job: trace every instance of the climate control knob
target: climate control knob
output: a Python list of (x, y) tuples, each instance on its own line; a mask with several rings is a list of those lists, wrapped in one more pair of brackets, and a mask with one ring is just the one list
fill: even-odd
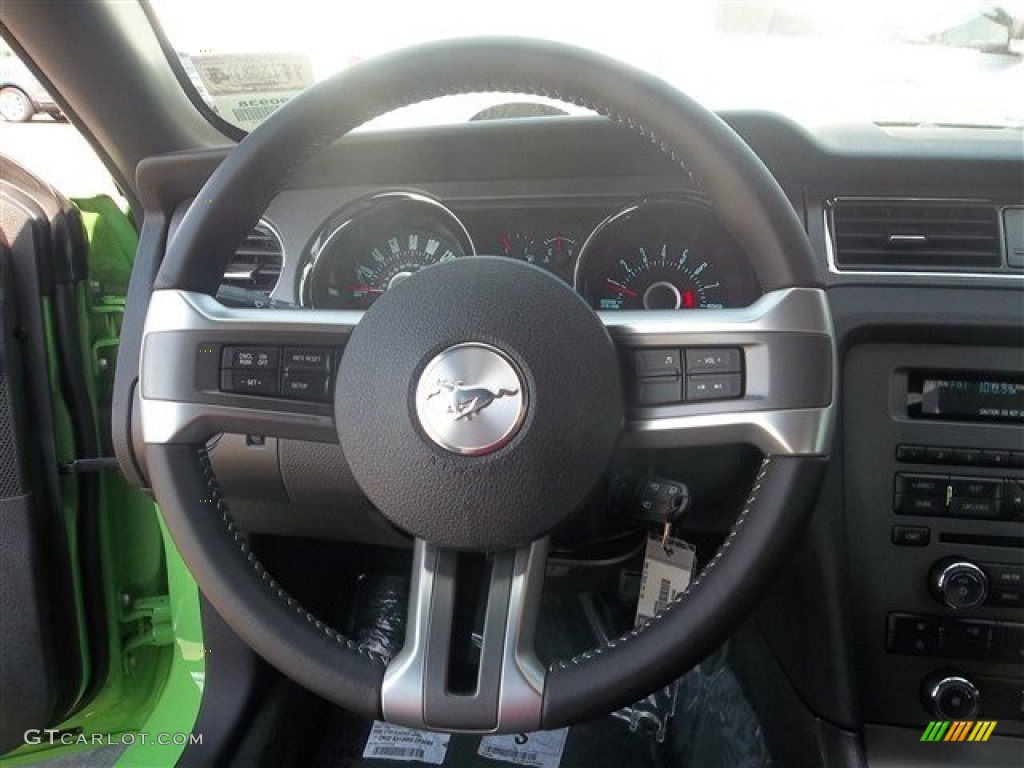
[(974, 719), (980, 710), (981, 698), (978, 688), (967, 678), (955, 673), (938, 673), (925, 680), (922, 689), (923, 703), (936, 718), (943, 720), (958, 721)]
[(977, 565), (969, 561), (956, 558), (950, 558), (939, 561), (933, 568), (929, 578), (931, 590), (938, 601), (954, 611), (966, 611), (982, 606), (988, 594), (988, 579), (984, 571)]

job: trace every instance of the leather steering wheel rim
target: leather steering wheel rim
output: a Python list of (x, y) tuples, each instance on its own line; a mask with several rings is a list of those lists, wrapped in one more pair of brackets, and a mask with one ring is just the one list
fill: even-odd
[[(356, 65), (295, 97), (239, 144), (213, 174), (182, 221), (155, 281), (155, 289), (214, 295), (233, 249), (293, 173), (318, 150), (380, 113), (437, 96), (477, 91), (505, 91), (548, 96), (587, 107), (637, 131), (676, 164), (683, 158), (731, 233), (749, 255), (764, 291), (819, 287), (816, 262), (799, 220), (778, 184), (749, 147), (720, 119), (655, 77), (593, 53), (559, 44), (513, 39), (473, 39), (420, 46)], [(542, 706), (535, 721), (498, 723), (499, 730), (522, 730), (523, 722), (549, 729), (601, 715), (650, 693), (701, 660), (749, 611), (796, 538), (817, 495), (827, 456), (824, 449), (766, 456), (747, 502), (724, 544), (692, 584), (651, 621), (600, 648), (549, 665), (543, 682)], [(304, 610), (263, 568), (232, 521), (205, 453), (204, 441), (183, 437), (165, 441), (147, 441), (146, 456), (152, 487), (172, 537), (204, 593), (233, 629), (270, 663), (308, 689), (360, 715), (382, 718), (381, 689), (389, 661), (362, 647)], [(146, 360), (139, 381), (146, 398)], [(830, 432), (830, 414), (819, 431)]]

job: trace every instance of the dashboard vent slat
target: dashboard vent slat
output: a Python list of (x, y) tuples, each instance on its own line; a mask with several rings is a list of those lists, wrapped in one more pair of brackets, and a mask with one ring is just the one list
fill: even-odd
[(839, 199), (831, 207), (831, 223), (836, 268), (892, 271), (911, 270), (975, 270), (998, 269), (1002, 262), (998, 209), (994, 205), (967, 202), (916, 200), (877, 200)]
[(223, 277), (223, 285), (252, 290), (269, 295), (275, 287), (281, 275), (283, 255), (283, 247), (279, 238), (269, 226), (261, 221), (250, 233), (236, 249)]

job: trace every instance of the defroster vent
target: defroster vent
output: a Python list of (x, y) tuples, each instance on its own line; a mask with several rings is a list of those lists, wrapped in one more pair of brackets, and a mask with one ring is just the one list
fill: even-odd
[(889, 271), (923, 270), (934, 271), (982, 271), (999, 268), (1002, 263), (998, 208), (991, 204), (955, 201), (838, 199), (831, 206), (831, 229), (836, 267), (840, 269), (865, 269)]

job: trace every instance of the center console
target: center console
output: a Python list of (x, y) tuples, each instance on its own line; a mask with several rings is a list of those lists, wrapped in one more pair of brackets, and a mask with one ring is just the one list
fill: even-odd
[(862, 715), (865, 722), (923, 728), (931, 720), (996, 720), (1001, 735), (1024, 734), (1024, 378), (1024, 351), (1015, 348), (914, 344), (866, 344), (853, 348), (845, 358), (844, 420), (845, 502), (852, 614)]

